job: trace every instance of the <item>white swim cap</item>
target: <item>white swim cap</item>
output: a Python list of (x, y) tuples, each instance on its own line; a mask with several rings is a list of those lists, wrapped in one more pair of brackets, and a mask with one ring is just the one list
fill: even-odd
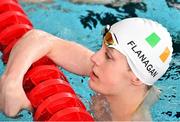
[[(111, 35), (114, 42), (109, 43), (111, 44), (105, 44), (109, 47), (115, 48), (116, 49), (126, 56), (129, 65), (131, 69), (138, 78), (144, 83), (148, 85), (152, 85), (153, 84), (165, 73), (169, 66), (169, 64), (171, 60), (173, 50), (172, 45), (172, 39), (170, 36), (169, 32), (163, 26), (158, 23), (151, 20), (146, 19), (142, 18), (128, 18), (116, 23), (111, 26), (109, 31), (109, 35)], [(105, 37), (108, 36), (108, 32)]]

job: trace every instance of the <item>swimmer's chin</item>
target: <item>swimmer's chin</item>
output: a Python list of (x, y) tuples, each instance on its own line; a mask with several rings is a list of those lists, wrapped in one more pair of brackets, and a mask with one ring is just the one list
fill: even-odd
[(94, 88), (93, 83), (95, 81), (91, 81), (93, 80), (89, 78), (88, 81), (88, 85), (93, 91), (97, 92), (98, 91)]

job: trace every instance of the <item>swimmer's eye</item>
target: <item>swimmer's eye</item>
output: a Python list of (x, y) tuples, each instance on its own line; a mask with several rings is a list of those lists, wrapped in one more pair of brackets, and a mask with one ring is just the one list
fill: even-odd
[(105, 54), (106, 59), (112, 59), (112, 58), (106, 51)]

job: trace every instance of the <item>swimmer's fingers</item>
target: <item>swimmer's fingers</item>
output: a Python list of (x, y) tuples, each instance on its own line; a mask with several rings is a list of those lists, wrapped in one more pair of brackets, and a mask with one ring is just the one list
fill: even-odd
[(25, 103), (22, 108), (30, 111), (33, 112), (33, 108), (29, 100), (28, 100), (23, 103)]
[[(33, 109), (30, 102), (28, 101), (30, 100), (24, 101), (23, 102), (22, 106), (21, 104), (20, 106), (18, 102), (15, 103), (14, 101), (14, 104), (17, 104), (12, 106), (11, 102), (10, 105), (9, 104), (6, 108), (5, 106), (4, 112), (6, 115), (7, 116), (12, 117), (13, 118), (17, 116), (18, 114), (19, 113), (24, 109), (28, 110), (32, 112), (33, 112)], [(12, 107), (9, 107), (10, 106)]]
[[(6, 87), (9, 89), (4, 89), (4, 91), (2, 95), (3, 95), (3, 99), (2, 97), (3, 102), (2, 103), (3, 111), (7, 116), (11, 117), (15, 117), (21, 110), (25, 108), (25, 109), (32, 110), (32, 108), (30, 102), (26, 96), (26, 95), (22, 87), (18, 85), (19, 86), (17, 86), (13, 84), (11, 87)], [(10, 89), (12, 90), (9, 90)]]
[(6, 116), (11, 117), (15, 117), (19, 112), (21, 108), (21, 106), (18, 100), (16, 100), (10, 101), (6, 100), (3, 107), (5, 108), (3, 108), (3, 112), (4, 112)]

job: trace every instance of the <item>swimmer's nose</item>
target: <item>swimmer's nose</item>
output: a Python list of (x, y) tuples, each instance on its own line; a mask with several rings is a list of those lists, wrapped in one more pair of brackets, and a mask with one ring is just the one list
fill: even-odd
[(91, 56), (91, 60), (95, 65), (99, 66), (101, 63), (103, 59), (101, 56), (101, 51), (99, 49), (99, 51), (95, 53)]

